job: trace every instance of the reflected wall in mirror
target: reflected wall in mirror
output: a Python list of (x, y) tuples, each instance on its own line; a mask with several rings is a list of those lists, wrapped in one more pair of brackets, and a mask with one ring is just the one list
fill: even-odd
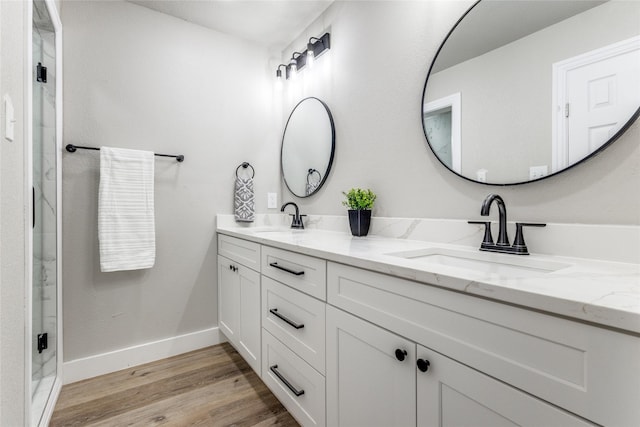
[(298, 197), (304, 198), (316, 193), (324, 183), (332, 165), (335, 149), (335, 130), (332, 116), (327, 104), (316, 98), (310, 97), (302, 100), (295, 106), (289, 117), (284, 131), (281, 152), (281, 164), (284, 181), (291, 193)]
[(460, 20), (445, 39), (431, 65), (423, 93), (422, 123), (430, 148), (447, 168), (469, 180), (500, 185), (518, 184), (542, 178), (562, 171), (597, 153), (618, 138), (640, 114), (640, 1), (557, 0), (553, 1), (523, 0), (483, 0), (476, 3)]

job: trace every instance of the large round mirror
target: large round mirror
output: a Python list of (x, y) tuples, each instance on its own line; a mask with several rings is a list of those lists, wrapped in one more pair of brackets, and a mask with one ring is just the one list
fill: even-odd
[(599, 152), (619, 137), (640, 114), (640, 1), (511, 0), (503, 1), (481, 0), (469, 9), (449, 33), (432, 62), (424, 89), (422, 115), (423, 128), (430, 148), (447, 168), (466, 179), (496, 185), (518, 184), (547, 177), (565, 170)]
[(284, 181), (291, 193), (298, 197), (307, 197), (318, 191), (324, 183), (331, 167), (335, 150), (335, 130), (332, 116), (329, 109), (325, 103), (314, 97), (310, 97), (302, 100), (295, 106), (288, 119), (284, 132), (281, 151), (281, 164)]

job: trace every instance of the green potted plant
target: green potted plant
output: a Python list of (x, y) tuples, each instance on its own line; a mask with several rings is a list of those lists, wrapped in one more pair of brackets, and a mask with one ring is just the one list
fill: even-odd
[(346, 198), (343, 202), (343, 205), (349, 208), (348, 212), (351, 231), (352, 235), (357, 236), (366, 236), (370, 227), (371, 213), (374, 203), (376, 199), (376, 195), (369, 189), (365, 190), (358, 188), (353, 188), (347, 192), (343, 192)]

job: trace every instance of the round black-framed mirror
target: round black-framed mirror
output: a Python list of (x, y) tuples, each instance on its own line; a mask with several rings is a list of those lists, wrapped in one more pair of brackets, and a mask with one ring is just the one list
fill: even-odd
[[(640, 2), (582, 1), (562, 0), (543, 2), (527, 0), (505, 1), (480, 0), (470, 7), (448, 33), (432, 61), (423, 90), (421, 120), (427, 145), (445, 167), (464, 179), (491, 185), (516, 185), (547, 178), (569, 169), (591, 158), (613, 143), (630, 127), (640, 114)], [(619, 102), (617, 116), (593, 121), (594, 111), (599, 114), (615, 101)], [(615, 74), (606, 70), (599, 76), (591, 71), (606, 62), (610, 62)], [(617, 25), (603, 25), (613, 21)], [(607, 79), (613, 74), (617, 80)]]
[(281, 149), (281, 168), (284, 181), (290, 192), (297, 197), (304, 198), (315, 194), (324, 184), (330, 171), (335, 153), (335, 129), (333, 117), (327, 104), (315, 97), (308, 97), (301, 100), (293, 109), (288, 119), (283, 133)]

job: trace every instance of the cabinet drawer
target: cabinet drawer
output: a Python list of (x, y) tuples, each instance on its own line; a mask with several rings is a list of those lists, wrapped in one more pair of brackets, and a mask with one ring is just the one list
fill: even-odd
[(325, 426), (325, 378), (302, 359), (296, 355), (267, 331), (263, 328), (263, 373), (262, 378), (265, 383), (298, 422), (305, 426)]
[(322, 300), (326, 300), (326, 261), (321, 259), (316, 258), (271, 247), (265, 246), (262, 249), (262, 274)]
[(262, 277), (262, 326), (322, 374), (325, 370), (325, 303), (266, 277)]
[(260, 244), (221, 234), (218, 234), (218, 254), (226, 257), (259, 272), (260, 270)]
[[(602, 425), (640, 425), (640, 406), (636, 403), (640, 392), (640, 338), (633, 336), (435, 287), (334, 263), (329, 263), (327, 291), (329, 303), (395, 332), (447, 356)], [(616, 399), (611, 398), (612, 389), (616, 394)]]

